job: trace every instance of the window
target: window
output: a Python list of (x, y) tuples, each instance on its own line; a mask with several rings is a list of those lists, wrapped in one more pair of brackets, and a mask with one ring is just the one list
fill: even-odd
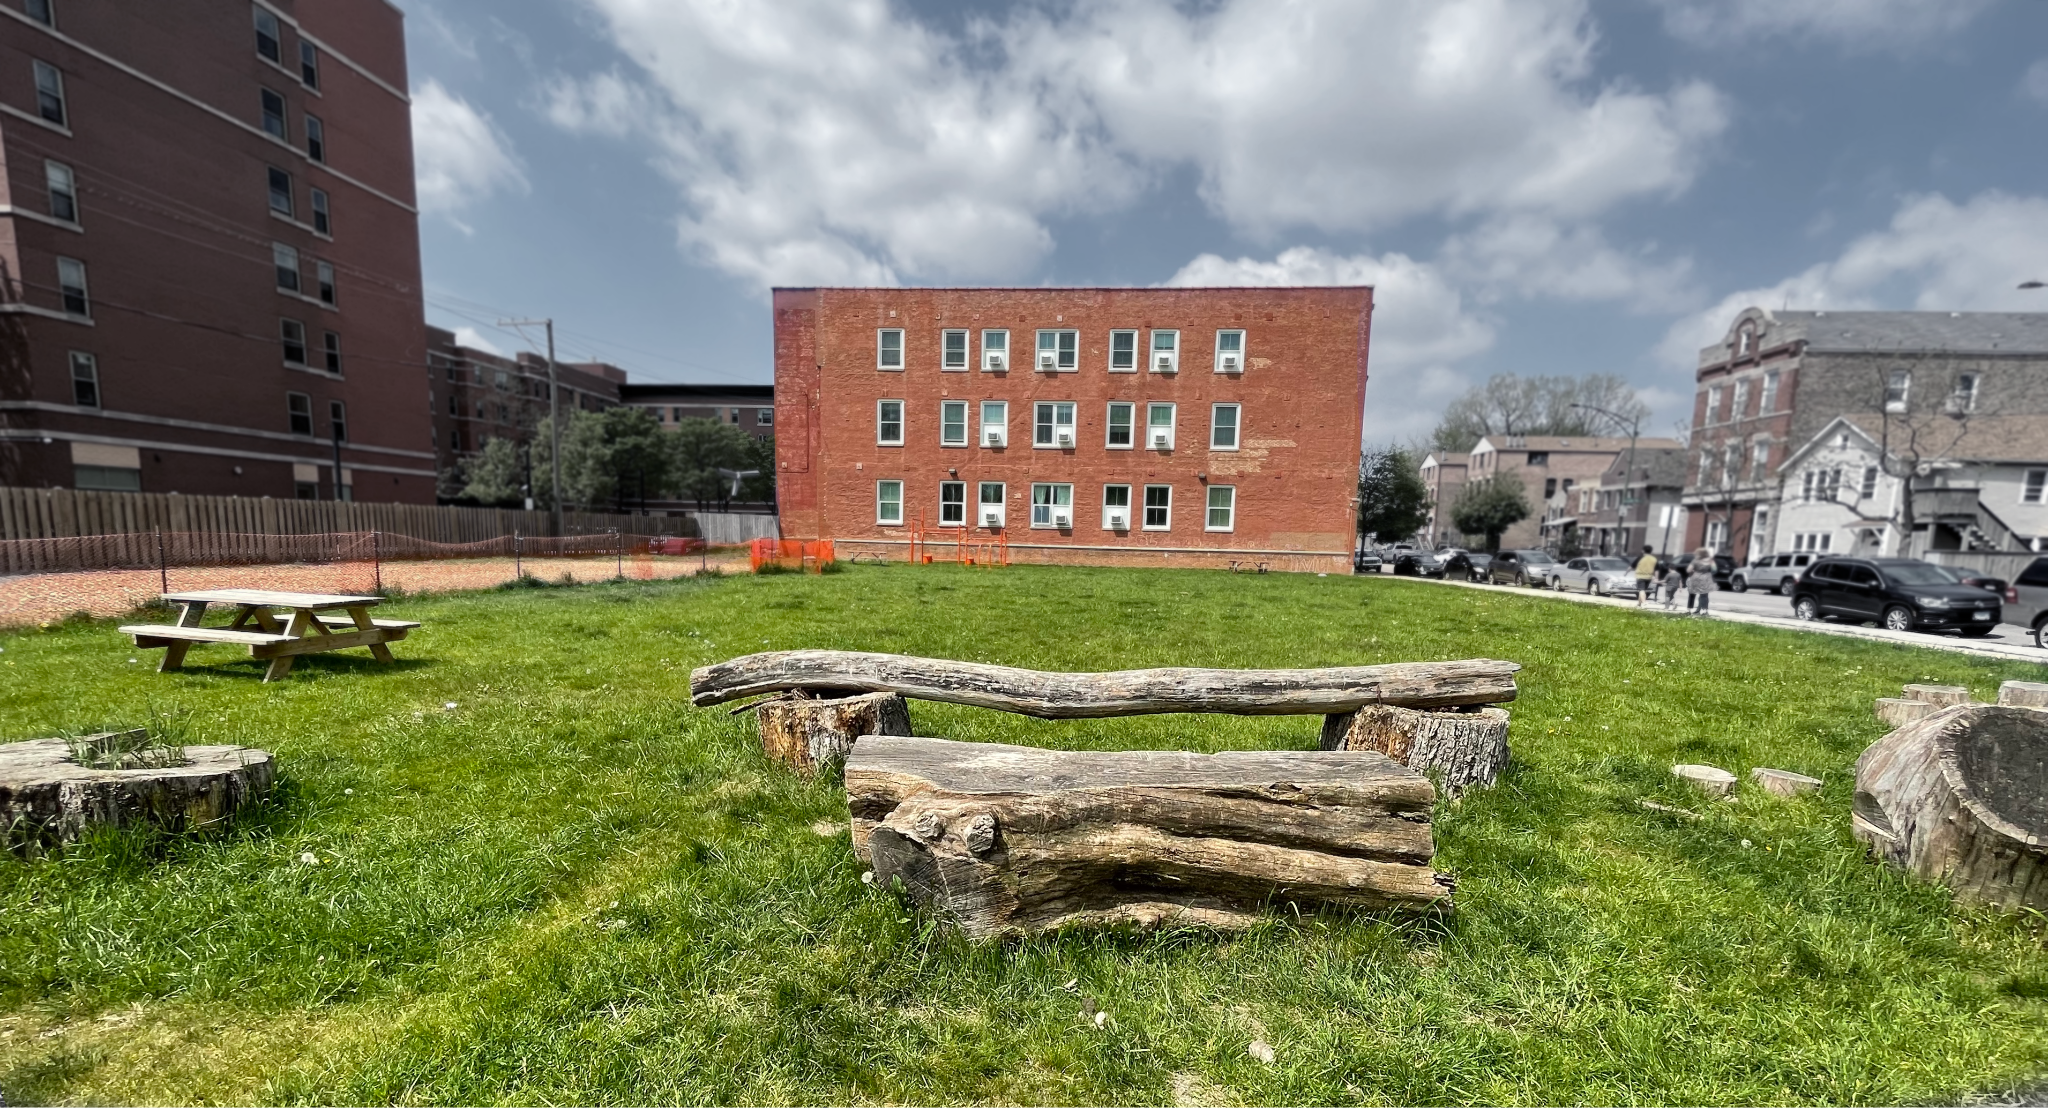
[(1040, 402), (1035, 405), (1033, 448), (1069, 449), (1075, 445), (1075, 404), (1071, 402)]
[(1130, 485), (1105, 485), (1103, 492), (1103, 529), (1120, 532), (1128, 531), (1130, 527), (1131, 489)]
[(1036, 528), (1069, 529), (1072, 525), (1072, 485), (1040, 483), (1032, 485), (1032, 504), (1031, 527)]
[(981, 442), (984, 447), (1006, 447), (1007, 417), (1007, 401), (982, 401), (980, 407), (981, 433)]
[(84, 317), (91, 316), (85, 264), (77, 260), (60, 257), (56, 260), (59, 289), (64, 310), (67, 314)]
[(288, 218), (293, 215), (292, 183), (290, 174), (282, 170), (272, 167), (268, 171), (269, 204), (272, 211)]
[(1780, 374), (1778, 370), (1770, 370), (1764, 374), (1759, 406), (1760, 414), (1765, 414), (1775, 411), (1780, 379)]
[[(328, 194), (323, 190), (313, 187), (310, 191), (312, 225), (317, 234), (332, 236), (329, 209)], [(287, 192), (287, 205), (284, 213), (289, 215), (289, 193)]]
[(757, 425), (762, 426), (773, 426), (773, 408), (761, 408), (757, 409), (756, 418)]
[(978, 490), (978, 513), (981, 526), (992, 528), (1002, 528), (1006, 517), (1005, 484), (1001, 482), (980, 482)]
[(343, 442), (348, 441), (345, 402), (338, 400), (330, 400), (330, 433), (332, 441)]
[(1875, 496), (1879, 471), (1876, 466), (1867, 466), (1863, 468), (1860, 482), (1858, 499), (1869, 499)]
[(1770, 443), (1766, 440), (1760, 440), (1753, 443), (1750, 474), (1752, 482), (1761, 482), (1767, 477), (1770, 448)]
[(1819, 472), (1810, 470), (1802, 474), (1801, 494), (1800, 498), (1802, 502), (1811, 502), (1814, 498)]
[(257, 50), (260, 56), (273, 62), (281, 62), (280, 32), (277, 17), (271, 12), (259, 7), (254, 12), (257, 46)]
[(272, 90), (265, 88), (260, 90), (261, 116), (262, 127), (265, 132), (281, 140), (289, 141), (285, 117), (286, 105), (283, 97)]
[(46, 178), (50, 212), (52, 217), (66, 222), (75, 223), (79, 222), (74, 175), (70, 168), (56, 162), (46, 162)]
[(1112, 330), (1110, 334), (1110, 351), (1109, 372), (1136, 372), (1137, 332), (1133, 330)]
[(337, 301), (335, 274), (333, 266), (326, 261), (316, 261), (316, 273), (318, 300), (329, 306), (335, 306)]
[(307, 113), (303, 118), (305, 131), (307, 154), (310, 160), (324, 163), (324, 127), (320, 119)]
[(303, 366), (306, 362), (307, 352), (305, 330), (302, 322), (292, 319), (282, 319), (280, 332), (282, 341), (284, 361), (291, 365)]
[(947, 330), (942, 333), (942, 369), (949, 371), (966, 371), (968, 367), (968, 332), (964, 330)]
[(449, 416), (460, 416), (458, 398), (451, 394), (448, 399)]
[[(450, 430), (450, 449), (460, 451), (462, 448), (461, 432), (459, 428)], [(306, 496), (302, 496), (303, 499), (311, 499), (312, 497)]]
[(74, 483), (76, 488), (83, 490), (112, 491), (141, 491), (140, 467), (74, 464)]
[(1738, 420), (1746, 418), (1747, 414), (1747, 406), (1750, 390), (1750, 379), (1744, 378), (1734, 383), (1733, 390), (1731, 412), (1731, 419)]
[(1172, 330), (1153, 330), (1151, 334), (1151, 358), (1150, 367), (1152, 372), (1165, 373), (1177, 373), (1178, 331)]
[(45, 25), (54, 27), (54, 13), (52, 7), (52, 0), (26, 0), (24, 7), (26, 14), (32, 19)]
[(1207, 493), (1207, 513), (1204, 530), (1212, 532), (1226, 532), (1234, 530), (1235, 486), (1211, 485)]
[(1041, 371), (1055, 372), (1075, 371), (1078, 367), (1078, 332), (1073, 330), (1042, 330), (1037, 332), (1038, 359), (1035, 367)]
[(1832, 534), (1828, 532), (1805, 532), (1795, 534), (1793, 538), (1793, 551), (1798, 552), (1808, 552), (1823, 553), (1830, 550)]
[(1558, 482), (1557, 478), (1553, 477), (1549, 477), (1545, 479), (1543, 498), (1546, 503), (1556, 495)]
[(287, 396), (290, 434), (310, 437), (313, 433), (313, 425), (311, 399), (306, 393), (288, 392)]
[(310, 42), (301, 38), (299, 45), (301, 80), (306, 87), (317, 90), (319, 86), (318, 57), (317, 48)]
[(983, 330), (982, 337), (983, 370), (989, 372), (1003, 372), (1007, 370), (1007, 360), (1008, 334), (1007, 330)]
[(1216, 338), (1215, 371), (1219, 373), (1238, 373), (1244, 370), (1244, 332), (1240, 330), (1218, 330)]
[(1146, 447), (1156, 450), (1171, 450), (1174, 445), (1175, 417), (1175, 405), (1171, 403), (1152, 403), (1147, 405), (1147, 430)]
[(1108, 405), (1106, 447), (1110, 449), (1130, 449), (1134, 446), (1133, 426), (1135, 404), (1128, 402), (1112, 402)]
[(1530, 466), (1548, 466), (1548, 451), (1533, 451), (1526, 454), (1525, 463)]
[(2048, 470), (2029, 470), (2025, 475), (2021, 502), (2028, 504), (2040, 504), (2044, 502), (2044, 489), (2048, 489)]
[(1704, 422), (1710, 424), (1718, 421), (1722, 390), (1721, 386), (1715, 385), (1707, 390)]
[(1753, 350), (1754, 333), (1752, 329), (1746, 326), (1739, 332), (1738, 339), (1737, 357), (1746, 356)]
[(1144, 530), (1169, 530), (1170, 526), (1172, 488), (1166, 485), (1146, 485), (1144, 489), (1144, 514), (1142, 526)]
[(1911, 373), (1905, 370), (1896, 370), (1889, 373), (1884, 400), (1884, 411), (1888, 413), (1901, 413), (1906, 412), (1911, 382)]
[(1980, 378), (1978, 374), (1966, 373), (1957, 375), (1948, 405), (1949, 412), (1964, 413), (1974, 411), (1976, 403)]
[(62, 127), (67, 124), (67, 113), (61, 73), (54, 66), (36, 60), (33, 64), (38, 108), (41, 118)]
[(941, 445), (963, 447), (968, 446), (968, 401), (941, 401)]
[(273, 257), (276, 287), (280, 290), (295, 293), (300, 292), (300, 263), (297, 251), (290, 246), (273, 243)]
[(1239, 425), (1241, 405), (1233, 404), (1216, 404), (1212, 406), (1211, 436), (1210, 449), (1233, 451), (1239, 449)]
[(898, 446), (904, 445), (904, 400), (879, 400), (877, 407), (877, 445)]
[(939, 525), (943, 527), (960, 527), (965, 525), (965, 483), (957, 481), (942, 481), (939, 486)]
[(73, 387), (74, 403), (82, 407), (100, 407), (100, 396), (96, 360), (93, 355), (81, 352), (73, 352), (69, 355)]
[[(325, 367), (330, 373), (338, 374), (342, 372), (340, 337), (336, 332), (327, 331), (323, 333), (323, 350)], [(500, 404), (500, 420), (508, 418), (507, 410)]]
[(878, 368), (885, 370), (902, 370), (904, 366), (903, 342), (904, 332), (900, 329), (885, 328), (878, 330)]
[(901, 525), (903, 521), (903, 483), (899, 480), (884, 480), (876, 482), (876, 517), (878, 525)]

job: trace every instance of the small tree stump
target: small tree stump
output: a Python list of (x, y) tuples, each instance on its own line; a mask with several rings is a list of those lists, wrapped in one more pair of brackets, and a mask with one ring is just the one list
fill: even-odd
[(1879, 698), (1875, 703), (1876, 716), (1879, 720), (1895, 728), (1925, 717), (1939, 710), (1939, 706), (1924, 700), (1897, 698)]
[(1711, 796), (1727, 796), (1733, 791), (1736, 781), (1734, 774), (1715, 766), (1700, 764), (1679, 764), (1672, 768), (1672, 774)]
[(763, 747), (770, 757), (792, 768), (808, 772), (827, 771), (842, 761), (860, 736), (872, 734), (906, 736), (911, 733), (906, 700), (892, 693), (870, 693), (835, 699), (782, 698), (760, 702), (755, 708)]
[(1880, 858), (1922, 878), (1946, 884), (1959, 900), (2012, 908), (2048, 909), (2048, 715), (2034, 709), (2008, 706), (1957, 705), (1900, 728), (1868, 747), (1858, 760), (1851, 830)]
[(1431, 775), (1446, 794), (1455, 797), (1468, 787), (1491, 787), (1509, 761), (1508, 731), (1509, 715), (1505, 709), (1489, 707), (1465, 711), (1425, 711), (1390, 705), (1366, 705), (1353, 713), (1326, 715), (1320, 743), (1323, 750), (1372, 750), (1386, 755), (1395, 761)]
[(1824, 784), (1820, 779), (1784, 770), (1760, 767), (1754, 767), (1750, 774), (1751, 779), (1767, 792), (1782, 797), (1793, 797), (1817, 791)]
[[(271, 753), (238, 746), (183, 746), (180, 764), (117, 768), (93, 768), (78, 762), (67, 739), (53, 738), (0, 744), (0, 826), (14, 848), (35, 855), (76, 840), (90, 827), (151, 824), (173, 832), (196, 831), (224, 824), (238, 809), (269, 791), (275, 778)], [(80, 740), (88, 745), (101, 735)]]
[(2048, 708), (2048, 683), (2025, 682), (2014, 680), (2002, 683), (1999, 690), (1997, 704), (2004, 706)]
[(1903, 687), (1903, 698), (1911, 700), (1917, 700), (1943, 707), (1970, 703), (1969, 691), (1967, 687), (1923, 684), (1908, 684)]

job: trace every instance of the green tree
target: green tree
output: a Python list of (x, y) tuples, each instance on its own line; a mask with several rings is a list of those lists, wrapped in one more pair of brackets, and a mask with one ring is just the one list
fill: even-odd
[(681, 495), (694, 499), (700, 510), (728, 505), (732, 492), (732, 473), (753, 467), (747, 463), (754, 448), (751, 436), (737, 427), (714, 419), (686, 418), (677, 423), (677, 430), (670, 436), (678, 489)]
[(1451, 508), (1451, 520), (1459, 531), (1467, 535), (1483, 535), (1487, 552), (1497, 551), (1501, 534), (1514, 524), (1528, 517), (1531, 511), (1522, 482), (1511, 473), (1497, 473), (1491, 476), (1465, 484)]
[[(578, 410), (567, 419), (561, 433), (561, 481), (564, 506), (577, 509), (623, 511), (628, 505), (669, 495), (676, 487), (675, 461), (666, 435), (650, 409), (627, 405), (596, 411)], [(548, 435), (545, 423), (535, 430), (531, 449), (536, 502), (551, 507)]]
[(466, 464), (462, 495), (483, 505), (513, 507), (523, 505), (526, 470), (518, 445), (509, 439), (493, 436), (485, 440), (481, 451)]
[(1358, 487), (1359, 504), (1358, 527), (1360, 536), (1372, 536), (1383, 541), (1397, 541), (1413, 536), (1428, 520), (1429, 492), (1420, 475), (1417, 461), (1409, 451), (1396, 447), (1367, 451), (1362, 457)]
[(742, 469), (756, 471), (755, 475), (747, 478), (741, 483), (741, 495), (745, 500), (773, 504), (775, 500), (776, 459), (774, 437), (770, 435), (761, 437), (749, 436), (748, 448), (743, 459)]
[[(1640, 421), (1649, 411), (1629, 384), (1618, 376), (1597, 374), (1578, 377), (1548, 376), (1523, 377), (1503, 372), (1448, 404), (1429, 442), (1432, 449), (1447, 452), (1468, 452), (1482, 437), (1495, 434), (1579, 436), (1625, 433), (1630, 420)], [(1575, 404), (1608, 409), (1625, 418), (1619, 421)]]

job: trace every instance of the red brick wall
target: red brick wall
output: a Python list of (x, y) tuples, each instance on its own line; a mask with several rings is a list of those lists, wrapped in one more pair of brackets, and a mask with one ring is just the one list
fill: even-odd
[[(785, 536), (849, 542), (907, 540), (910, 528), (876, 524), (876, 481), (905, 482), (905, 520), (937, 525), (941, 480), (966, 482), (970, 522), (979, 524), (975, 492), (980, 481), (1006, 482), (1008, 535), (1015, 560), (1127, 560), (1127, 552), (1191, 550), (1309, 552), (1347, 559), (1352, 541), (1372, 290), (1354, 288), (1115, 289), (786, 289), (775, 292), (778, 492)], [(1169, 451), (1106, 448), (1107, 404), (1134, 401), (1141, 434), (1147, 402), (1176, 403), (1175, 446)], [(1031, 527), (1029, 498), (1034, 481), (1074, 485), (1073, 527), (1063, 530)], [(1033, 403), (1076, 402), (1075, 445), (1067, 449), (1033, 448)], [(1037, 329), (1077, 329), (1080, 361), (1075, 372), (1046, 373), (1032, 367)], [(1241, 404), (1240, 450), (1208, 449), (1212, 403)], [(1180, 365), (1176, 374), (1151, 373), (1144, 359), (1153, 329), (1180, 330)], [(1218, 328), (1245, 331), (1245, 372), (1234, 376), (1214, 372), (1214, 338)], [(876, 402), (884, 398), (906, 401), (905, 446), (876, 445)], [(939, 443), (941, 400), (969, 402), (970, 446), (946, 448)], [(1008, 446), (999, 450), (980, 446), (979, 401), (1009, 402)], [(1224, 483), (1237, 488), (1234, 531), (1205, 530), (1206, 489)], [(1146, 484), (1173, 487), (1171, 530), (1150, 532), (1140, 526)], [(1132, 485), (1131, 527), (1120, 533), (1103, 528), (1103, 485)], [(1141, 356), (1138, 373), (1108, 371), (1111, 329), (1137, 329)], [(982, 330), (1008, 329), (1012, 364), (1005, 374), (982, 371)], [(877, 331), (892, 326), (905, 331), (905, 370), (877, 369)], [(941, 332), (954, 327), (969, 330), (969, 369), (941, 370)]]

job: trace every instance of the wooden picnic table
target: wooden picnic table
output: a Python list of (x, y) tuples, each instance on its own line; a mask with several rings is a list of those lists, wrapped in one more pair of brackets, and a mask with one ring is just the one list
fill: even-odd
[[(126, 625), (119, 630), (134, 637), (135, 647), (166, 649), (159, 672), (178, 670), (193, 643), (227, 643), (249, 646), (251, 657), (270, 660), (264, 681), (278, 680), (289, 673), (297, 655), (367, 646), (379, 662), (395, 661), (386, 643), (404, 639), (417, 622), (371, 618), (367, 611), (381, 602), (381, 597), (243, 589), (218, 589), (163, 594), (163, 599), (183, 606), (176, 625)], [(226, 627), (201, 626), (209, 606), (234, 605), (237, 613)], [(346, 613), (338, 616), (321, 614), (336, 611)], [(272, 610), (289, 611), (283, 618)]]

